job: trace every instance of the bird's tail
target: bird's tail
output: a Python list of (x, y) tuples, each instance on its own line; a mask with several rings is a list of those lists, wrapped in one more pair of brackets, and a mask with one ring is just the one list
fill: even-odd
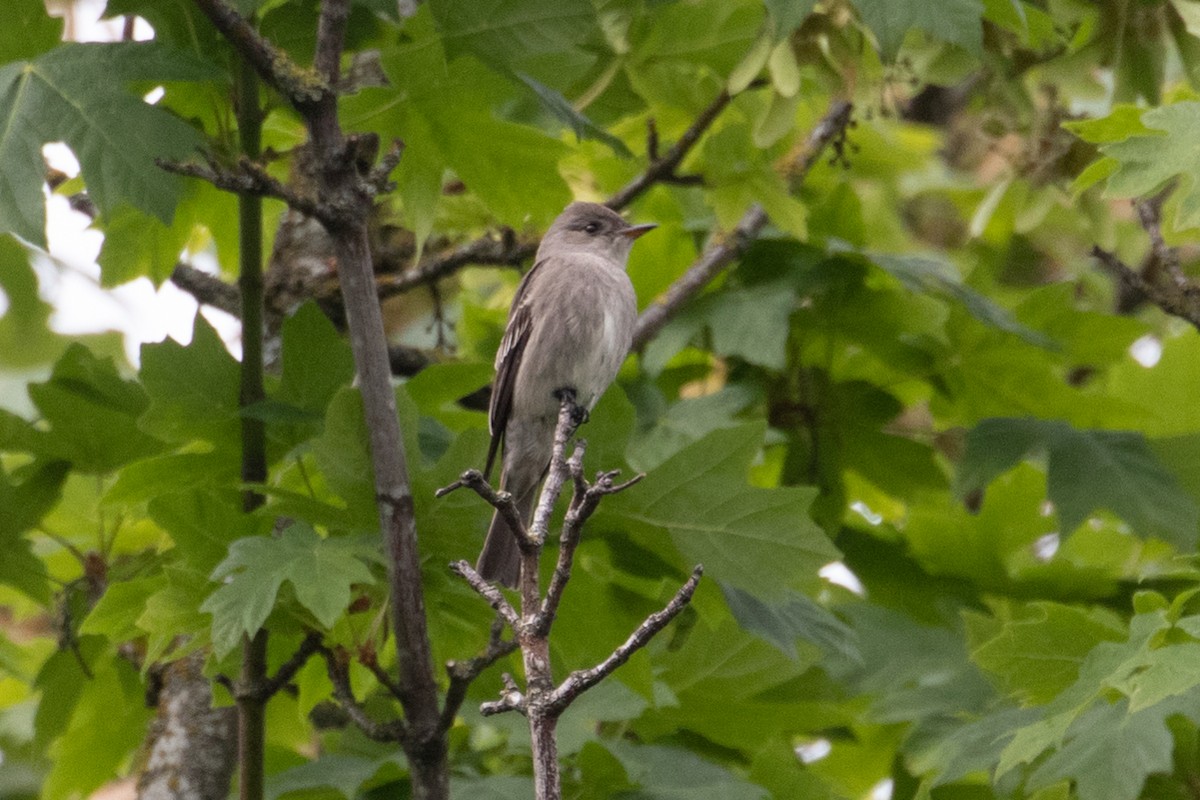
[[(485, 579), (499, 582), (510, 588), (516, 588), (520, 575), (520, 551), (516, 536), (502, 516), (498, 512), (494, 512), (484, 545), (476, 565), (476, 571)], [(538, 482), (535, 481), (531, 487), (519, 494), (513, 493), (519, 515), (526, 525), (530, 524), (534, 501), (537, 493)]]

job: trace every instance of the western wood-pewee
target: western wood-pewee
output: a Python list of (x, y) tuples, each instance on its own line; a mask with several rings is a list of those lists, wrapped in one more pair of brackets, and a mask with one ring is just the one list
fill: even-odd
[[(538, 488), (549, 465), (558, 413), (564, 392), (573, 393), (575, 404), (589, 412), (615, 377), (630, 348), (637, 315), (635, 292), (624, 269), (634, 240), (656, 225), (631, 225), (607, 206), (577, 201), (568, 206), (549, 228), (539, 247), (534, 265), (518, 286), (495, 362), (496, 374), (489, 412), (491, 439), (484, 475), (489, 474), (499, 445), (503, 439), (501, 488), (511, 493), (523, 520), (529, 524)], [(520, 574), (520, 553), (516, 537), (498, 513), (494, 515), (476, 568), (483, 577), (515, 588)]]

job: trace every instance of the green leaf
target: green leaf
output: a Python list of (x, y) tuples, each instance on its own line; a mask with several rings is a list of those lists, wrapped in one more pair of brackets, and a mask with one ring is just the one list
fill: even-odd
[[(136, 620), (137, 629), (146, 632), (145, 664), (160, 662), (168, 652), (174, 659), (208, 646), (209, 617), (198, 610), (210, 585), (202, 575), (181, 570), (167, 570), (169, 584), (148, 597), (143, 610)], [(193, 632), (184, 642), (180, 640), (179, 631)]]
[(192, 154), (201, 142), (195, 131), (181, 120), (125, 91), (120, 84), (133, 80), (207, 80), (216, 75), (209, 66), (156, 43), (122, 43), (108, 44), (64, 44), (32, 60), (0, 66), (0, 162), (4, 163), (7, 180), (0, 184), (0, 231), (11, 231), (39, 246), (45, 246), (45, 212), (41, 189), (45, 173), (40, 147), (47, 142), (65, 140), (77, 157), (90, 196), (106, 216), (125, 202), (170, 223), (180, 191), (180, 178), (163, 173), (154, 163), (155, 158), (181, 159)]
[(166, 587), (169, 582), (164, 575), (113, 583), (106, 588), (103, 595), (80, 625), (79, 634), (96, 634), (105, 636), (112, 642), (117, 643), (129, 641), (141, 635), (137, 622), (145, 607), (148, 597)]
[(315, 303), (309, 302), (302, 306), (283, 323), (281, 336), (282, 342), (282, 378), (278, 398), (308, 411), (323, 413), (335, 393), (342, 387), (349, 384), (354, 375), (354, 364), (349, 345), (337, 332), (333, 325)]
[(930, 745), (917, 754), (912, 763), (915, 774), (931, 776), (935, 787), (951, 783), (974, 773), (989, 772), (997, 761), (1003, 748), (1010, 741), (1015, 730), (1033, 722), (1039, 714), (1038, 709), (1023, 709), (1003, 708), (961, 725), (951, 726)]
[(216, 331), (201, 314), (196, 316), (192, 342), (186, 347), (169, 338), (158, 344), (147, 344), (142, 346), (140, 378), (152, 403), (140, 422), (142, 429), (167, 441), (185, 442), (197, 439), (232, 448), (239, 440), (239, 363), (230, 355)]
[(71, 797), (86, 796), (102, 784), (116, 777), (119, 768), (143, 737), (152, 712), (145, 707), (143, 686), (128, 661), (109, 656), (94, 663), (95, 675), (84, 682), (67, 731), (50, 749), (51, 768), (40, 796), (49, 800), (65, 800)]
[(1150, 651), (1140, 662), (1132, 665), (1130, 674), (1123, 680), (1110, 681), (1109, 685), (1124, 693), (1129, 698), (1129, 711), (1133, 713), (1158, 704), (1170, 698), (1190, 692), (1200, 683), (1200, 675), (1196, 674), (1195, 666), (1200, 658), (1200, 642), (1183, 642), (1170, 644)]
[(1115, 704), (1099, 703), (1078, 719), (1072, 727), (1063, 746), (1038, 767), (1031, 776), (1027, 785), (1030, 790), (1045, 788), (1063, 779), (1073, 779), (1080, 800), (1134, 800), (1138, 798), (1147, 776), (1153, 773), (1169, 771), (1172, 766), (1171, 755), (1174, 743), (1160, 708), (1131, 713), (1123, 701)]
[(442, 35), (448, 58), (453, 59), (462, 54), (469, 53), (490, 64), (501, 67), (517, 64), (536, 56), (570, 50), (582, 43), (597, 28), (596, 12), (589, 0), (491, 0), (484, 2), (469, 0), (431, 0), (429, 5)]
[(45, 363), (54, 359), (66, 344), (67, 340), (49, 329), (48, 322), (53, 307), (40, 297), (38, 279), (30, 264), (30, 251), (10, 235), (0, 235), (0, 290), (7, 301), (6, 308), (0, 318), (0, 364), (9, 367), (28, 367)]
[(62, 39), (63, 20), (49, 14), (42, 0), (12, 0), (6, 9), (7, 18), (5, 26), (0, 27), (0, 63), (30, 58), (57, 45)]
[(896, 278), (911, 292), (927, 294), (960, 304), (974, 318), (985, 324), (1015, 335), (1031, 344), (1046, 348), (1055, 347), (1054, 342), (1044, 335), (1017, 322), (1008, 311), (963, 284), (961, 278), (953, 266), (939, 258), (924, 256), (869, 253), (870, 260)]
[(748, 631), (760, 636), (794, 660), (799, 658), (794, 640), (801, 638), (848, 661), (861, 663), (862, 658), (858, 651), (855, 632), (829, 611), (806, 596), (790, 591), (784, 599), (771, 603), (763, 602), (753, 595), (732, 587), (722, 586), (724, 597), (738, 623)]
[(704, 329), (711, 335), (713, 353), (738, 357), (750, 363), (776, 370), (784, 368), (790, 318), (796, 306), (795, 292), (787, 280), (712, 293), (696, 301), (673, 319), (670, 326), (670, 336), (650, 341), (643, 359), (644, 367), (653, 374), (658, 373), (686, 342), (693, 339)]
[(58, 501), (69, 467), (68, 463), (61, 461), (36, 462), (13, 472), (10, 477), (21, 479), (13, 482), (0, 464), (0, 507), (5, 511), (0, 517), (0, 541), (12, 538), (36, 525), (40, 520)]
[(148, 400), (141, 386), (120, 377), (111, 358), (98, 358), (80, 344), (72, 344), (55, 365), (50, 380), (29, 385), (28, 393), (50, 427), (49, 434), (41, 440), (47, 454), (70, 461), (77, 470), (90, 473), (108, 473), (129, 462), (161, 451), (164, 445), (138, 428), (138, 419), (148, 406)]
[(1055, 505), (1063, 531), (1073, 531), (1095, 510), (1105, 507), (1125, 519), (1140, 537), (1156, 536), (1188, 551), (1195, 545), (1200, 521), (1200, 510), (1193, 499), (1182, 490), (1176, 477), (1166, 470), (1139, 433), (1130, 432), (1075, 429), (1062, 421), (1004, 418), (985, 420), (969, 433), (959, 478), (962, 493), (985, 487), (992, 479), (1025, 458), (1045, 453), (1048, 463), (1048, 497)]
[(267, 798), (274, 800), (293, 792), (327, 788), (350, 800), (360, 795), (360, 789), (383, 773), (394, 779), (400, 776), (396, 756), (392, 755), (373, 759), (347, 754), (330, 753), (314, 760), (268, 776), (265, 792)]
[(1200, 102), (1187, 101), (1145, 111), (1141, 120), (1151, 133), (1144, 135), (1137, 135), (1101, 146), (1101, 152), (1120, 163), (1117, 169), (1109, 178), (1105, 194), (1109, 197), (1138, 197), (1152, 193), (1177, 175), (1182, 178), (1173, 224), (1178, 229), (1200, 227), (1200, 158), (1192, 145), (1196, 126), (1200, 124)]
[(521, 72), (517, 72), (514, 77), (528, 87), (536, 96), (544, 108), (560, 121), (569, 126), (578, 139), (594, 139), (605, 144), (617, 155), (624, 158), (631, 158), (633, 154), (623, 142), (580, 112), (558, 91)]
[[(403, 190), (406, 212), (429, 224), (428, 200), (439, 200), (443, 168), (450, 167), (498, 220), (513, 227), (549, 223), (571, 199), (571, 193), (558, 170), (559, 159), (567, 152), (564, 144), (534, 128), (500, 118), (495, 109), (499, 99), (512, 95), (514, 85), (473, 58), (459, 58), (447, 63), (437, 37), (421, 28), (424, 16), (412, 19), (414, 41), (384, 53), (380, 62), (395, 90), (369, 89), (342, 101), (347, 126), (376, 130), (384, 139), (401, 138), (419, 155), (410, 169), (402, 161), (396, 177)], [(396, 90), (406, 98), (403, 103), (396, 101)], [(444, 102), (451, 95), (455, 103)]]
[(648, 473), (644, 481), (601, 506), (596, 518), (651, 542), (667, 534), (689, 562), (704, 563), (708, 575), (764, 598), (781, 595), (788, 587), (811, 578), (820, 567), (839, 557), (836, 549), (810, 519), (807, 512), (816, 491), (809, 489), (790, 488), (764, 489), (745, 485), (748, 466), (761, 447), (763, 427), (757, 423), (716, 431), (684, 449)]
[(223, 491), (200, 489), (181, 491), (182, 487), (178, 487), (172, 492), (163, 491), (152, 498), (148, 506), (149, 516), (167, 532), (175, 546), (177, 554), (195, 571), (207, 575), (226, 557), (230, 543), (239, 539), (265, 533), (269, 529), (270, 521), (253, 517), (242, 512), (239, 493), (229, 488)]
[(919, 0), (853, 0), (865, 24), (875, 35), (884, 59), (894, 61), (909, 30), (918, 29), (946, 42), (959, 45), (970, 52), (977, 54), (981, 53), (982, 37), (981, 19), (983, 8), (979, 0), (948, 0), (934, 4)]
[(629, 465), (640, 471), (652, 470), (686, 446), (702, 438), (717, 429), (734, 427), (743, 423), (734, 416), (756, 400), (753, 391), (744, 386), (732, 385), (706, 396), (681, 400), (671, 405), (655, 422), (653, 427), (643, 435), (633, 437), (628, 446)]
[(1111, 614), (1100, 609), (1089, 610), (1050, 602), (1038, 602), (1015, 608), (1011, 617), (1004, 620), (1002, 629), (993, 637), (976, 645), (971, 654), (974, 661), (1000, 678), (1005, 688), (1028, 702), (1045, 703), (1076, 681), (1080, 666), (1091, 649), (1102, 641), (1119, 641), (1125, 638), (1124, 625)]
[(768, 17), (773, 37), (777, 41), (786, 37), (803, 22), (816, 5), (816, 0), (762, 0), (768, 12)]
[(763, 800), (769, 796), (766, 789), (746, 781), (725, 768), (704, 760), (687, 750), (662, 746), (634, 745), (622, 742), (612, 742), (607, 747), (624, 765), (629, 779), (641, 788), (635, 796), (663, 800), (675, 798), (693, 800)]
[(336, 537), (323, 539), (309, 526), (297, 523), (288, 527), (279, 538), (261, 536), (239, 539), (230, 545), (228, 557), (217, 566), (212, 575), (213, 580), (229, 579), (205, 601), (199, 610), (213, 615), (213, 644), (220, 658), (236, 647), (244, 634), (253, 635), (263, 624), (273, 608), (278, 591), (285, 581), (291, 583), (297, 600), (326, 628), (332, 627), (349, 605), (352, 584), (372, 582), (372, 575), (361, 559), (374, 556), (374, 551), (357, 538)]

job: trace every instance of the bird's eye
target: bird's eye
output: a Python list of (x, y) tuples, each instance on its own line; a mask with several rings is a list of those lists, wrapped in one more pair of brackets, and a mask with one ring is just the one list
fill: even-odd
[(599, 231), (601, 226), (598, 222), (593, 221), (588, 223), (583, 229), (586, 233), (590, 234), (594, 234)]

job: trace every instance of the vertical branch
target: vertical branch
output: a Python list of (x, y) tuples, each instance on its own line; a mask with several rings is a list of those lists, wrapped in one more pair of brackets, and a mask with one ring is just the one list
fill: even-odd
[[(239, 281), (243, 327), (243, 354), (240, 373), (240, 407), (245, 408), (263, 401), (263, 349), (262, 198), (249, 192), (238, 195), (239, 235)], [(261, 628), (253, 637), (244, 637), (240, 684), (237, 692), (239, 784), (241, 800), (262, 800), (264, 786), (265, 694), (256, 690), (267, 678), (267, 631)], [(235, 101), (241, 151), (246, 158), (255, 159), (261, 155), (261, 114), (258, 105), (258, 80), (253, 68), (243, 59), (239, 59)], [(243, 484), (263, 484), (267, 476), (265, 422), (253, 415), (243, 414), (241, 418), (242, 464)], [(243, 493), (243, 508), (249, 514), (264, 503), (264, 497), (252, 488)]]
[(449, 795), (447, 738), (442, 727), (424, 604), (412, 494), (391, 380), (389, 359), (381, 311), (376, 294), (368, 238), (368, 221), (382, 171), (395, 166), (399, 151), (396, 147), (377, 170), (360, 169), (363, 140), (342, 134), (334, 86), (338, 83), (350, 0), (321, 0), (314, 71), (301, 70), (288, 56), (265, 39), (225, 0), (192, 0), (267, 84), (279, 91), (304, 118), (313, 152), (310, 174), (322, 203), (320, 218), (333, 244), (368, 435), (381, 529), (389, 560), (390, 614), (398, 655), (398, 688), (407, 723), (401, 741), (409, 764), (413, 795), (418, 800), (442, 800)]
[[(448, 798), (448, 747), (440, 722), (440, 709), (427, 628), (412, 493), (393, 390), (382, 314), (376, 295), (368, 237), (368, 223), (374, 192), (356, 166), (355, 143), (344, 136), (337, 115), (336, 97), (331, 91), (311, 105), (301, 106), (317, 158), (315, 170), (319, 196), (327, 200), (336, 211), (336, 218), (323, 221), (333, 240), (369, 440), (380, 519), (389, 564), (391, 620), (397, 648), (399, 697), (405, 713), (407, 733), (402, 743), (409, 762), (414, 798)], [(334, 86), (339, 78), (349, 0), (323, 0), (319, 22), (315, 65), (322, 79)]]

